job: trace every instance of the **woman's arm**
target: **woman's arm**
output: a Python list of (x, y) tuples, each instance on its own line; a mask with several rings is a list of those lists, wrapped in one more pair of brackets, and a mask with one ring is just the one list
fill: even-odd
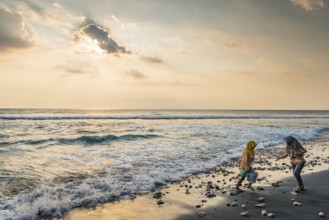
[(275, 161), (276, 161), (280, 159), (282, 159), (288, 157), (288, 153), (286, 151), (285, 154), (282, 155), (276, 158)]

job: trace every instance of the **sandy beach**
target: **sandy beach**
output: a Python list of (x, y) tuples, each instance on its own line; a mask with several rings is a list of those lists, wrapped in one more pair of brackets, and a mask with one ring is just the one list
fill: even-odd
[[(329, 192), (328, 188), (329, 174), (329, 142), (327, 137), (318, 140), (303, 142), (303, 146), (308, 150), (306, 157), (307, 163), (302, 172), (302, 176), (306, 189), (298, 194), (292, 192), (297, 184), (292, 174), (289, 158), (274, 162), (275, 157), (283, 152), (285, 146), (281, 145), (276, 147), (257, 151), (254, 167), (259, 174), (257, 181), (254, 185), (255, 191), (250, 190), (243, 186), (244, 192), (238, 194), (234, 188), (238, 178), (238, 161), (234, 160), (219, 166), (209, 172), (196, 175), (179, 182), (170, 184), (148, 194), (131, 199), (107, 203), (92, 209), (81, 208), (75, 209), (64, 215), (63, 219), (75, 220), (108, 219), (120, 220), (125, 219), (175, 219), (179, 220), (192, 219), (239, 219), (245, 217), (240, 215), (243, 212), (248, 212), (247, 216), (253, 219), (265, 219), (261, 212), (273, 213), (272, 217), (279, 219), (305, 219), (329, 218)], [(324, 213), (324, 217), (319, 216), (320, 211)]]

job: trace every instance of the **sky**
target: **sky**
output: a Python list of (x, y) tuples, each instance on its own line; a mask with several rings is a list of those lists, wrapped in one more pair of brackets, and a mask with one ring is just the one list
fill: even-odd
[(329, 4), (328, 0), (133, 0), (25, 0), (0, 0), (0, 108), (58, 108), (91, 109), (288, 109), (329, 110)]

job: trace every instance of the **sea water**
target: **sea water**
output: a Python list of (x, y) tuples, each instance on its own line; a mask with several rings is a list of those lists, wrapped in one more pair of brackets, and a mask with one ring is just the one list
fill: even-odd
[(291, 135), (302, 141), (312, 139), (320, 138), (322, 134), (329, 131), (329, 111), (268, 111), (190, 110), (114, 110), (102, 111), (80, 110), (54, 110), (0, 109), (0, 219), (34, 219), (41, 216), (49, 217), (60, 216), (65, 212), (75, 207), (92, 207), (100, 203), (132, 197), (152, 191), (157, 187), (210, 169), (235, 157), (240, 156), (248, 140), (253, 139), (258, 143), (257, 149), (271, 147), (282, 144), (285, 136)]

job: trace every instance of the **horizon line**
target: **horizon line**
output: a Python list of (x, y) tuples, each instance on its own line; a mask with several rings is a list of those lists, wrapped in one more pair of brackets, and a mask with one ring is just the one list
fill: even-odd
[(30, 108), (26, 107), (20, 108), (6, 108), (0, 107), (0, 110), (64, 110), (85, 111), (144, 111), (196, 111), (329, 111), (329, 109), (269, 109), (245, 109), (241, 108), (241, 109), (236, 108), (232, 109), (227, 108), (173, 108), (115, 108), (111, 109), (105, 108), (97, 108), (93, 109), (83, 108)]

